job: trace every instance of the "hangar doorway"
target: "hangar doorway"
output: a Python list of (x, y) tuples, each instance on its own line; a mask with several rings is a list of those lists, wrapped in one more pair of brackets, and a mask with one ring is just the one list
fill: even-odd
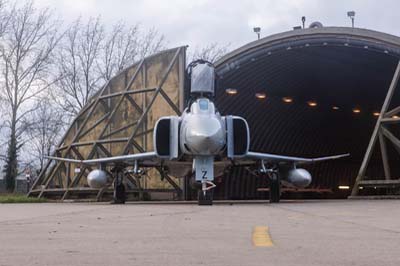
[[(251, 132), (251, 150), (295, 156), (314, 157), (334, 154), (351, 153), (351, 157), (337, 161), (324, 162), (307, 167), (313, 175), (313, 182), (307, 190), (294, 192), (288, 191), (282, 197), (311, 197), (336, 198), (347, 197), (350, 193), (367, 147), (379, 112), (384, 100), (398, 62), (400, 53), (400, 38), (382, 33), (361, 29), (327, 27), (323, 28), (296, 30), (271, 36), (249, 44), (230, 53), (217, 62), (218, 73), (221, 79), (220, 88), (216, 96), (217, 105), (222, 113), (229, 113), (243, 116), (248, 120)], [(266, 182), (255, 176), (245, 169), (236, 169), (224, 178), (217, 194), (221, 197), (235, 199), (266, 198)], [(379, 149), (373, 155), (366, 174), (370, 177), (383, 177), (383, 170)], [(392, 176), (399, 176), (400, 169), (394, 149), (389, 147), (392, 169)], [(398, 87), (390, 107), (398, 106), (400, 99)]]

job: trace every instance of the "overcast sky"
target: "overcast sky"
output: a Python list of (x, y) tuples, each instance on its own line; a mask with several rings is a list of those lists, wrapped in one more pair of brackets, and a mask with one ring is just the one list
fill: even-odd
[(157, 0), (36, 0), (36, 5), (40, 7), (48, 6), (55, 10), (55, 13), (66, 21), (71, 21), (80, 16), (84, 17), (100, 15), (106, 24), (111, 24), (121, 19), (131, 24), (140, 23), (146, 28), (154, 27), (164, 34), (170, 47), (182, 45), (190, 45), (191, 47), (202, 46), (208, 43), (217, 42), (222, 44), (230, 43), (232, 48), (236, 48), (253, 40), (257, 37), (253, 31), (253, 27), (258, 26), (262, 28), (262, 36), (289, 30), (294, 26), (301, 24), (301, 16), (307, 16), (307, 25), (314, 21), (320, 21), (326, 26), (350, 26), (351, 22), (345, 13), (350, 10), (356, 11), (356, 26), (385, 32), (400, 36), (400, 0), (394, 0), (258, 0)]

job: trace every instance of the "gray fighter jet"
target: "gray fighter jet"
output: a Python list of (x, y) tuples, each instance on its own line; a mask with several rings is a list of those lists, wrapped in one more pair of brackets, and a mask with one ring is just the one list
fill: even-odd
[(194, 181), (199, 185), (198, 201), (200, 205), (212, 205), (212, 189), (216, 186), (213, 182), (215, 176), (222, 176), (225, 168), (232, 164), (239, 165), (256, 166), (259, 173), (270, 178), (270, 202), (279, 202), (281, 183), (300, 188), (308, 186), (312, 180), (311, 174), (307, 170), (296, 167), (299, 165), (341, 158), (350, 155), (345, 154), (316, 158), (301, 158), (249, 151), (250, 139), (249, 127), (245, 119), (237, 116), (221, 116), (211, 99), (214, 95), (215, 79), (215, 70), (212, 64), (201, 59), (190, 64), (188, 70), (191, 78), (191, 100), (181, 116), (170, 116), (160, 118), (154, 128), (154, 151), (120, 156), (83, 160), (53, 157), (47, 158), (63, 161), (91, 165), (99, 165), (98, 169), (91, 171), (87, 178), (89, 186), (96, 188), (109, 186), (110, 174), (104, 170), (107, 164), (122, 165), (114, 176), (114, 196), (117, 200), (124, 201), (123, 195), (118, 195), (117, 188), (122, 186), (123, 171), (127, 171), (128, 167), (132, 167), (131, 172), (137, 175), (142, 175), (147, 167), (157, 167), (169, 175), (177, 177), (183, 177), (192, 176)]

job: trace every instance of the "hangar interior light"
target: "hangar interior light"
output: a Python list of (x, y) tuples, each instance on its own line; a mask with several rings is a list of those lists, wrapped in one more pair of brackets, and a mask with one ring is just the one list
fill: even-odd
[(265, 99), (266, 97), (266, 93), (260, 92), (261, 93), (256, 93), (255, 96), (256, 98), (261, 99)]
[(229, 88), (224, 91), (229, 95), (233, 95), (237, 94), (237, 89), (231, 88)]
[(293, 98), (287, 97), (283, 97), (282, 99), (284, 103), (292, 103), (293, 102)]
[(315, 101), (308, 101), (307, 104), (311, 107), (316, 107), (317, 106), (317, 102)]
[[(255, 98), (262, 100), (267, 98), (267, 94), (264, 92), (259, 92), (255, 93)], [(238, 92), (238, 90), (233, 88), (229, 88), (225, 89), (226, 94), (231, 95), (236, 95)], [(291, 97), (283, 97), (282, 100), (285, 104), (293, 103), (294, 99)], [(311, 100), (306, 102), (309, 107), (316, 107), (318, 106), (318, 102), (314, 100)], [(352, 113), (356, 114), (360, 114), (362, 109), (358, 107), (354, 107), (356, 108), (351, 109)], [(330, 108), (334, 111), (336, 111), (340, 110), (340, 106), (334, 105)], [(373, 111), (372, 114), (374, 117), (378, 117), (381, 113), (377, 111)], [(400, 116), (396, 115), (391, 116), (392, 119), (399, 119), (400, 117)]]
[(341, 190), (349, 190), (350, 188), (350, 186), (346, 185), (341, 185), (337, 187)]

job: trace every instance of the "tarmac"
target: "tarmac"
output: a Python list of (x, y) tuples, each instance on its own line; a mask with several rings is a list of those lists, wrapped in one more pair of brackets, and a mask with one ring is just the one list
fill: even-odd
[(176, 266), (209, 265), (243, 266), (258, 265), (400, 265), (400, 201), (392, 200), (331, 200), (327, 201), (284, 201), (278, 204), (261, 203), (253, 204), (217, 204), (213, 206), (198, 206), (194, 204), (164, 204), (158, 203), (117, 205), (90, 203), (0, 204), (0, 265), (69, 265), (172, 265)]

